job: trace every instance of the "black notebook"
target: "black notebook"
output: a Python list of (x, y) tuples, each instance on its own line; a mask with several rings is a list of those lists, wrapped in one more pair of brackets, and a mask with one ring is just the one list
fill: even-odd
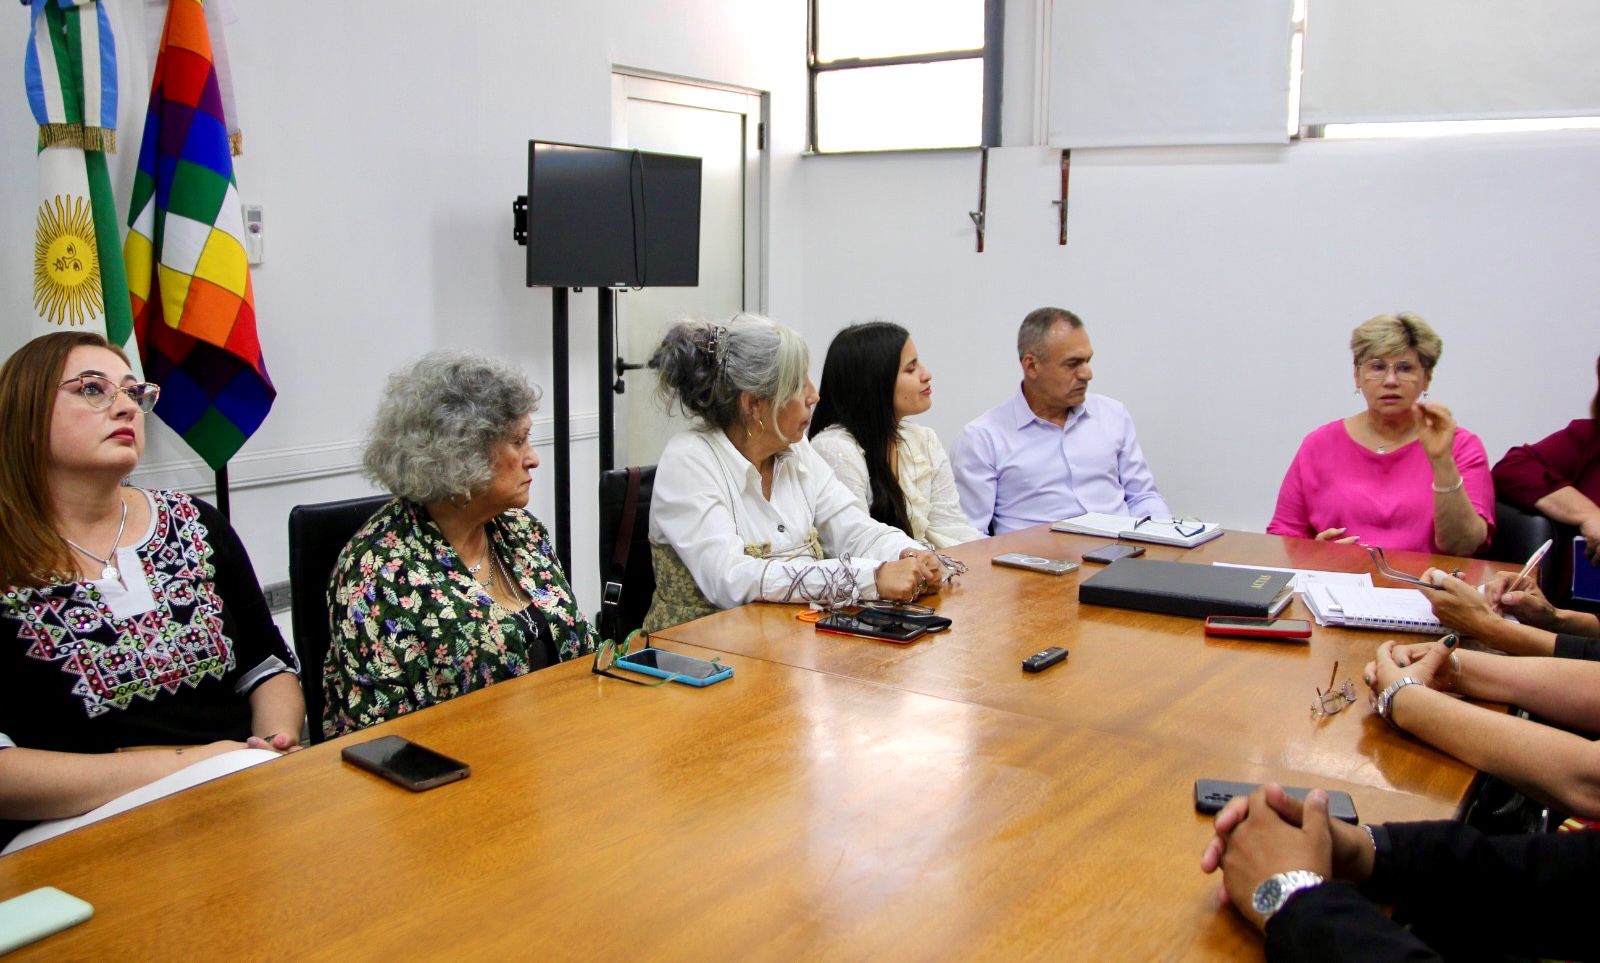
[(1201, 618), (1213, 615), (1267, 617), (1276, 615), (1290, 602), (1292, 573), (1130, 558), (1118, 560), (1079, 585), (1079, 602)]

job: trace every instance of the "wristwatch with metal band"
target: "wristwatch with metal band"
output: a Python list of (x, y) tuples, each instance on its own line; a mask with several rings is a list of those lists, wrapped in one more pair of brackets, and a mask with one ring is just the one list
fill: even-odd
[(1396, 725), (1392, 718), (1391, 711), (1392, 701), (1396, 693), (1403, 688), (1410, 685), (1420, 685), (1420, 681), (1408, 676), (1399, 679), (1389, 685), (1378, 697), (1377, 711), (1380, 716), (1391, 725)]
[(1290, 896), (1303, 890), (1323, 884), (1325, 878), (1309, 870), (1292, 870), (1271, 876), (1258, 885), (1252, 896), (1252, 908), (1262, 916), (1264, 922), (1281, 909)]

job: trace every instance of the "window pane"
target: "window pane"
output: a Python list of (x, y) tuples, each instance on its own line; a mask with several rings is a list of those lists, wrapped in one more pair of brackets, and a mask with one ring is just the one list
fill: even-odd
[(817, 58), (822, 63), (840, 60), (981, 49), (984, 45), (984, 0), (816, 0)]
[(935, 63), (847, 69), (816, 74), (817, 151), (828, 152), (974, 146), (980, 145), (982, 125), (983, 59), (976, 58)]

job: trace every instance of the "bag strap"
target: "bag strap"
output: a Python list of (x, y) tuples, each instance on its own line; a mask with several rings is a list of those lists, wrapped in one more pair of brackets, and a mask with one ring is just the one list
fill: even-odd
[(625, 576), (630, 555), (639, 498), (641, 480), (639, 466), (629, 466), (627, 470), (627, 488), (621, 517), (611, 555), (610, 576), (603, 588), (602, 610), (610, 610), (621, 604), (622, 580)]

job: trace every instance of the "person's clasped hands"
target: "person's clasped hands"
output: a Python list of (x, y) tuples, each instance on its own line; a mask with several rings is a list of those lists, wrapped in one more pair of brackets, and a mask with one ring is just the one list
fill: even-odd
[(911, 602), (924, 595), (940, 591), (943, 586), (943, 569), (936, 554), (930, 551), (908, 549), (902, 552), (900, 559), (883, 564), (877, 571), (876, 580), (879, 595), (882, 599)]
[(1380, 695), (1399, 680), (1409, 677), (1419, 684), (1438, 691), (1451, 692), (1460, 674), (1460, 662), (1456, 655), (1457, 637), (1453, 634), (1434, 642), (1401, 644), (1391, 640), (1383, 642), (1376, 651), (1374, 660), (1367, 663), (1363, 670), (1363, 680), (1369, 687), (1369, 704), (1376, 712)]
[(1224, 878), (1218, 892), (1219, 900), (1230, 904), (1257, 929), (1265, 928), (1266, 918), (1255, 906), (1255, 897), (1262, 884), (1280, 873), (1306, 870), (1322, 878), (1362, 882), (1371, 876), (1375, 850), (1370, 836), (1360, 827), (1329, 819), (1328, 796), (1322, 789), (1311, 790), (1303, 803), (1286, 793), (1280, 785), (1270, 783), (1258, 787), (1247, 797), (1235, 797), (1214, 817), (1215, 834), (1202, 852), (1201, 869), (1208, 874), (1221, 869)]

